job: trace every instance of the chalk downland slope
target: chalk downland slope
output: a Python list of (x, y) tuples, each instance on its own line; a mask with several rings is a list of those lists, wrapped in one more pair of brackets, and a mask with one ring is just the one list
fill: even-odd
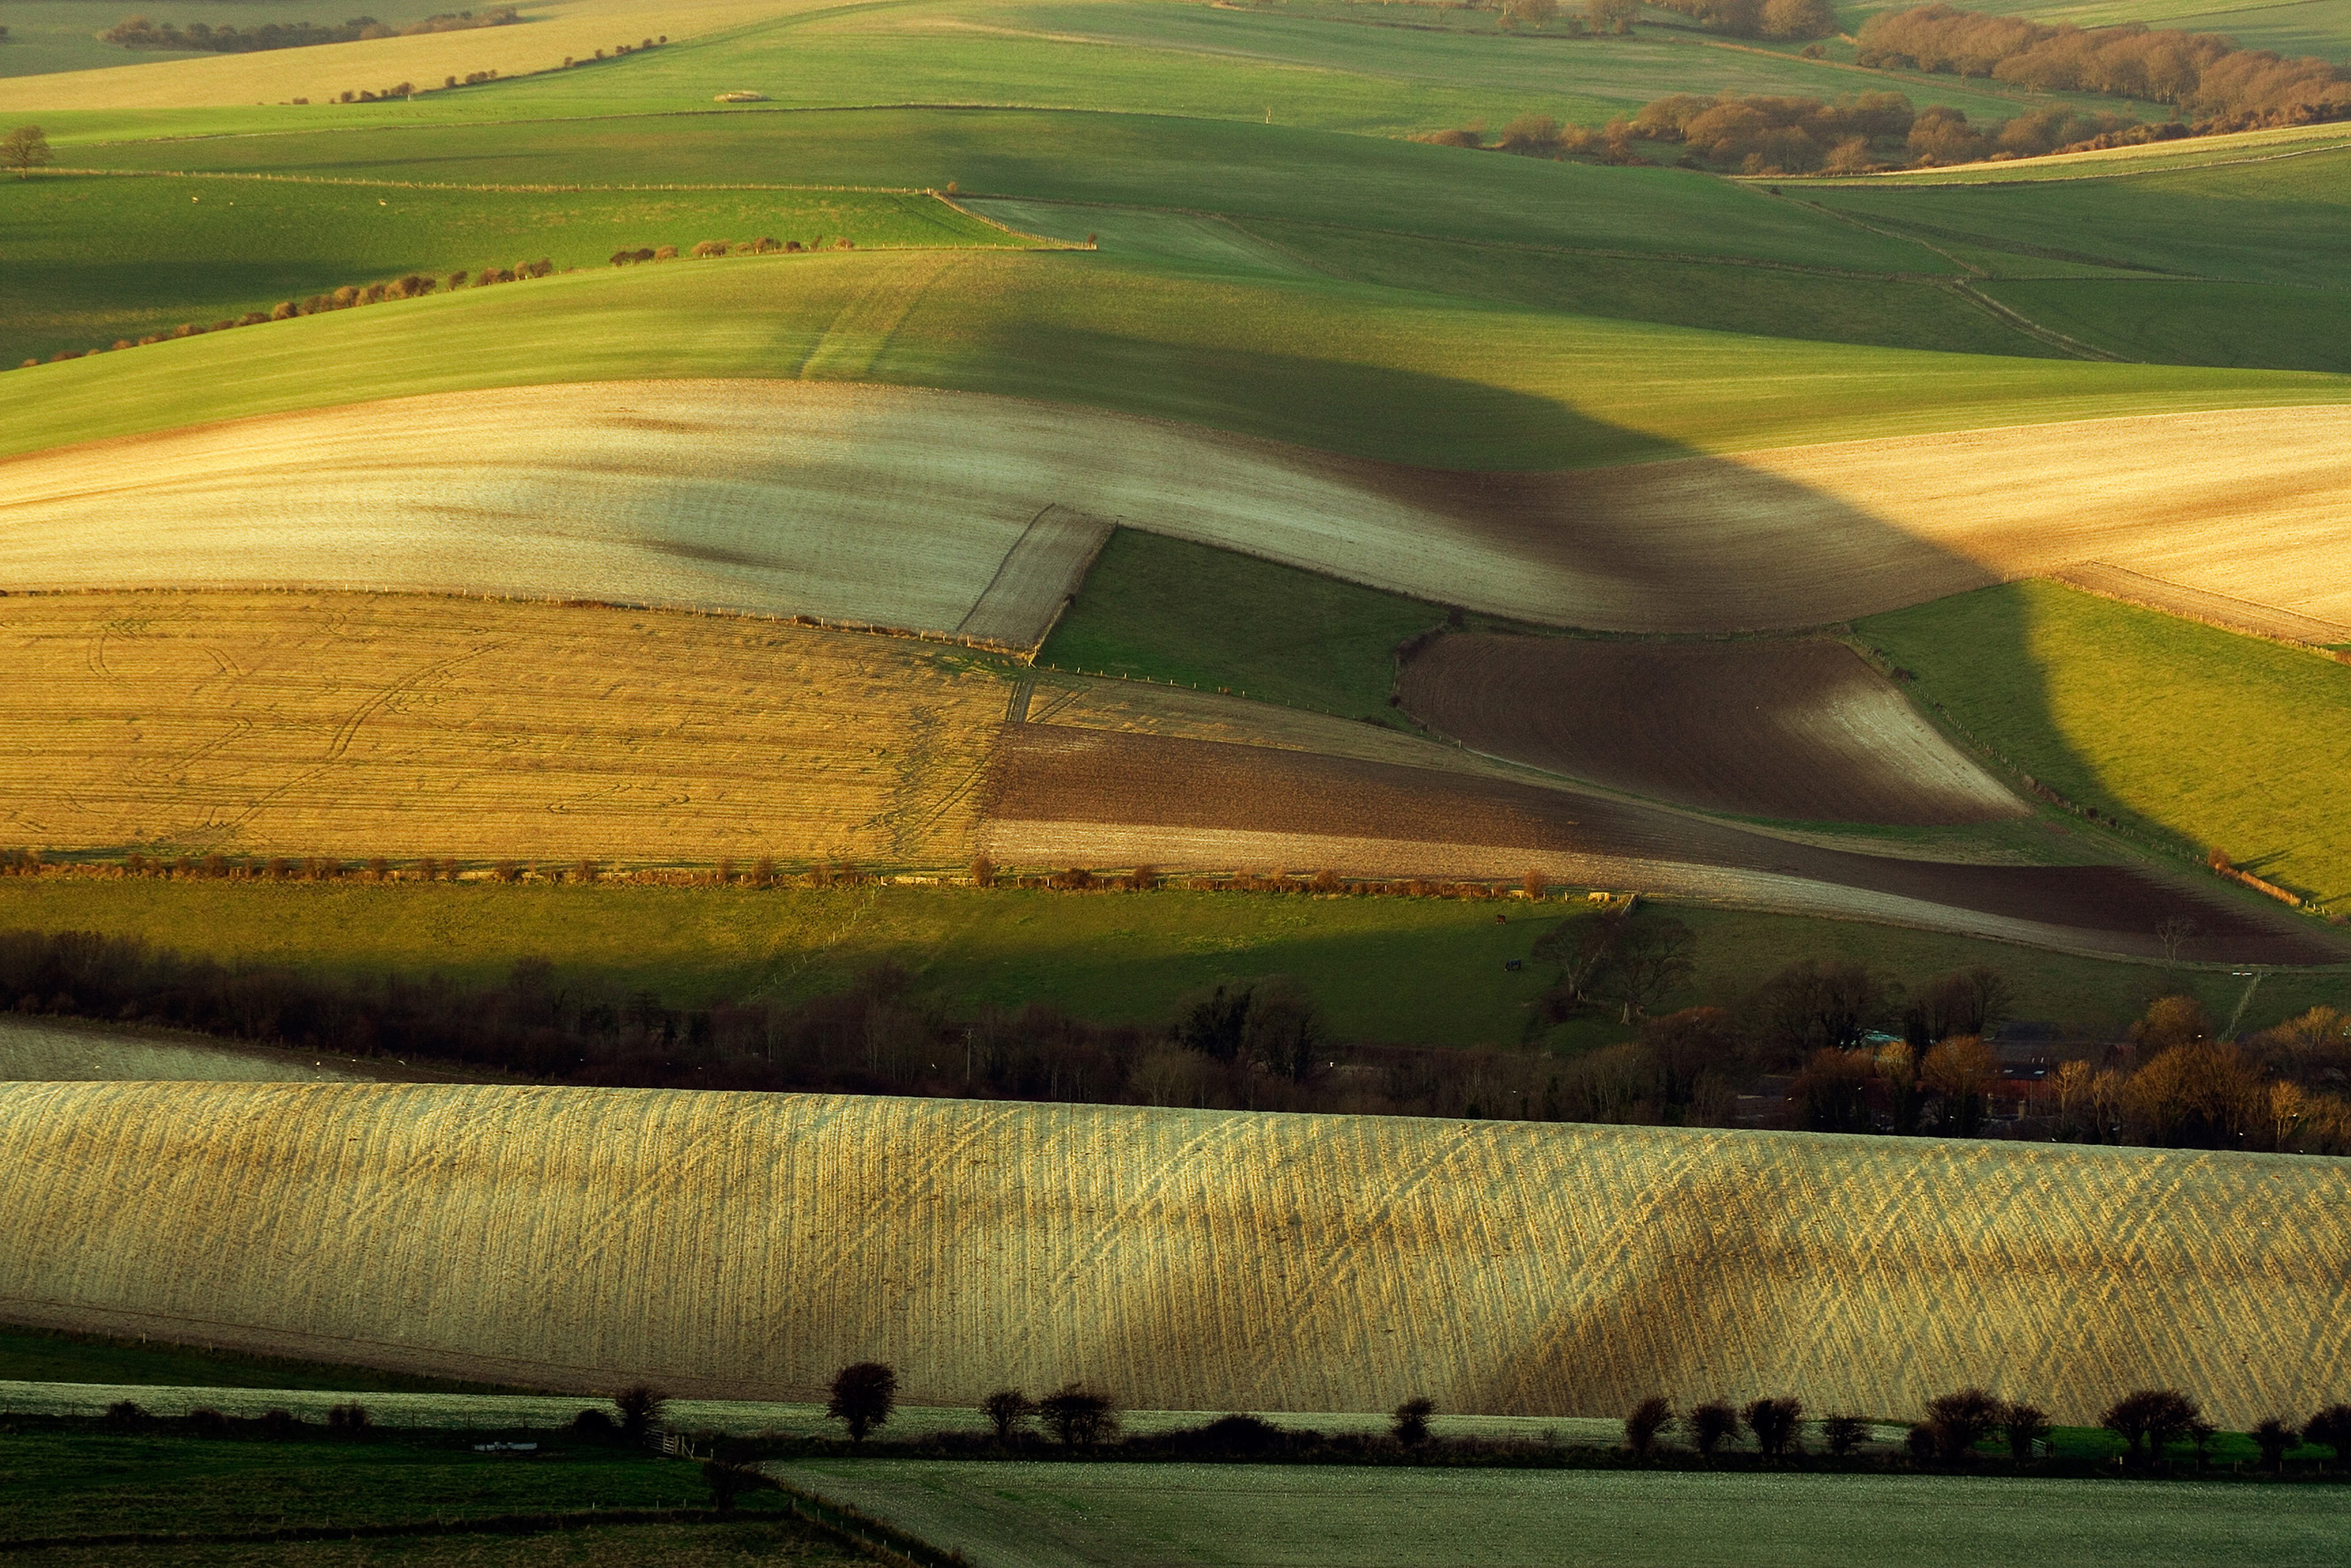
[(2213, 961), (2335, 964), (2351, 952), (2306, 920), (2137, 865), (2002, 865), (1899, 859), (1826, 848), (1603, 795), (1408, 764), (1112, 728), (1008, 724), (983, 783), (977, 842), (1000, 862), (1267, 873), (1332, 871), (1356, 877), (1513, 879), (1532, 868), (1559, 883), (1622, 887), (1799, 912), (1869, 918), (2080, 952), (2154, 957), (2162, 952), (2157, 927), (2175, 915), (2195, 922), (2192, 956)]
[(0, 642), (12, 678), (0, 684), (0, 841), (298, 855), (684, 861), (844, 858), (953, 864), (968, 854), (976, 785), (1004, 707), (1003, 684), (987, 672), (942, 663), (924, 644), (757, 621), (554, 604), (346, 594), (98, 592), (0, 598)]
[(286, 1051), (224, 1046), (195, 1039), (112, 1032), (29, 1019), (0, 1018), (0, 1082), (359, 1082), (371, 1080), (341, 1064)]
[[(531, 389), (528, 418), (486, 420), (479, 394), (444, 394), (285, 414), (53, 450), (0, 462), (0, 577), (30, 587), (284, 584), (494, 591), (799, 613), (950, 632), (973, 622), (1034, 638), (1091, 540), (1085, 528), (1056, 530), (1057, 549), (1013, 551), (1048, 507), (1249, 553), (1384, 589), (1539, 622), (1635, 632), (1722, 632), (1819, 625), (2088, 560), (2338, 626), (2351, 617), (2351, 406), (2136, 416), (1802, 447), (1552, 474), (1464, 474), (1356, 460), (1191, 426), (991, 395), (788, 381), (577, 383)], [(1007, 564), (1045, 584), (1002, 597)]]
[(1403, 708), (1416, 720), (1476, 749), (1525, 764), (1698, 809), (1765, 818), (1916, 825), (1987, 821), (2023, 814), (2023, 806), (1921, 719), (1893, 685), (1842, 644), (1820, 639), (1662, 643), (1451, 633), (1416, 653), (1398, 679)]
[(597, 1392), (643, 1377), (688, 1395), (810, 1397), (846, 1361), (893, 1363), (909, 1404), (970, 1406), (992, 1387), (1094, 1381), (1139, 1408), (1379, 1410), (1416, 1391), (1455, 1412), (1616, 1415), (1643, 1396), (1795, 1395), (1814, 1409), (1901, 1413), (1972, 1382), (2082, 1423), (2131, 1387), (2179, 1386), (2230, 1427), (2337, 1396), (2351, 1370), (2351, 1320), (2340, 1312), (2341, 1260), (2351, 1237), (2351, 1165), (2316, 1158), (1994, 1143), (886, 1099), (492, 1086), (98, 1085), (0, 1087), (0, 1316)]

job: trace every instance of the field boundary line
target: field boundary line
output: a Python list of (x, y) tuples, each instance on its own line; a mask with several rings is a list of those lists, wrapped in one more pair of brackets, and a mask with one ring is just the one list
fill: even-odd
[(1956, 279), (1944, 286), (1947, 291), (1967, 301), (1997, 320), (2082, 361), (2113, 363), (2134, 363), (2127, 358), (2091, 345), (2038, 323), (2017, 309), (1980, 291), (1970, 279)]

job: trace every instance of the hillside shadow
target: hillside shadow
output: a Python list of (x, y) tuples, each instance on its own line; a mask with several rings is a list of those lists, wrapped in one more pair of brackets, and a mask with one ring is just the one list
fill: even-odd
[[(1573, 628), (1595, 625), (1594, 606), (1615, 608), (1618, 630), (1667, 635), (1827, 625), (1992, 584), (2000, 575), (1976, 560), (1823, 492), (1523, 392), (1468, 379), (1245, 348), (1183, 346), (1069, 325), (1026, 321), (1001, 329), (988, 390), (1071, 401), (1316, 448), (1286, 455), (1297, 468), (1413, 508), (1429, 520), (1426, 538), (1385, 534), (1340, 541), (1328, 554), (1362, 551), (1377, 587), (1417, 572), (1416, 596)], [(1892, 892), (1977, 910), (2047, 905), (2048, 923), (2084, 932), (2099, 949), (2159, 959), (2182, 920), (2196, 927), (2176, 956), (2205, 962), (2341, 963), (2351, 952), (2317, 925), (2181, 867), (2142, 862), (2089, 869), (2113, 853), (2095, 841), (2077, 841), (2081, 875), (2053, 877), (2047, 867), (1951, 866), (1855, 853), (1794, 853), (1790, 844), (1718, 823), (1689, 825), (1721, 864), (1723, 833), (1752, 841), (1754, 870), (1802, 873), (1842, 886)], [(2005, 695), (2076, 773), (2095, 775), (2095, 764), (2066, 743), (2024, 622), (1995, 619), (1970, 627), (1975, 658), (2011, 674)], [(1547, 469), (1675, 462), (1668, 494), (1699, 501), (1719, 487), (1737, 492), (1736, 538), (1625, 502), (1624, 468), (1587, 476), (1508, 471), (1538, 464)], [(1478, 603), (1476, 584), (1514, 571), (1520, 603)], [(1250, 553), (1308, 570), (1333, 570), (1269, 538)], [(1327, 832), (1346, 834), (1346, 810), (1336, 807)], [(1991, 763), (1995, 774), (2018, 788), (2013, 770)], [(1148, 515), (1117, 519), (1151, 531)]]

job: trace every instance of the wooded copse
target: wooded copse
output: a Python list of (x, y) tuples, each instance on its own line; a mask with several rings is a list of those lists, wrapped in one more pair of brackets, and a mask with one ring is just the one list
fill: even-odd
[(515, 7), (498, 7), (477, 14), (471, 11), (438, 15), (401, 26), (387, 25), (369, 16), (355, 17), (339, 25), (319, 27), (306, 21), (289, 24), (269, 22), (241, 30), (233, 26), (215, 27), (200, 21), (183, 26), (134, 16), (97, 35), (101, 41), (132, 49), (202, 52), (239, 53), (501, 26), (520, 21)]
[(2225, 36), (2150, 29), (2139, 22), (2086, 29), (2070, 24), (2046, 25), (2014, 16), (1992, 16), (1938, 4), (1870, 17), (1857, 33), (1858, 61), (1865, 66), (1985, 78), (2038, 91), (2101, 93), (2165, 103), (2210, 122), (2207, 129), (2230, 131), (2333, 120), (2351, 115), (2351, 71), (2315, 56), (2289, 59), (2270, 51), (2240, 49)]
[(2114, 111), (2085, 111), (2060, 104), (2030, 111), (1996, 125), (1972, 125), (1964, 111), (1937, 104), (1918, 110), (1906, 94), (1872, 91), (1832, 102), (1783, 96), (1718, 97), (1676, 95), (1646, 104), (1627, 124), (1631, 136), (1685, 147), (1683, 162), (1750, 174), (1860, 173), (1888, 168), (1947, 165), (2174, 139), (2192, 134), (2189, 126), (2175, 123), (2148, 124)]

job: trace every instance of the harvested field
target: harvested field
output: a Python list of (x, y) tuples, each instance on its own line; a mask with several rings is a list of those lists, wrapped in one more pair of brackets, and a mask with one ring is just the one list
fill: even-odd
[(1398, 680), (1404, 709), (1418, 721), (1481, 752), (1685, 806), (1762, 818), (1907, 825), (1977, 822), (2025, 814), (2022, 805), (1923, 721), (1891, 683), (1841, 643), (1814, 639), (1664, 643), (1456, 633), (1440, 638), (1417, 653)]
[[(1048, 612), (1089, 532), (1060, 529), (1037, 577), (1054, 587), (990, 594), (1006, 559), (1047, 507), (1249, 553), (1394, 591), (1541, 622), (1641, 632), (1737, 631), (1823, 624), (2088, 560), (2318, 621), (2351, 625), (2351, 408), (2320, 407), (2151, 415), (1802, 447), (1558, 474), (1468, 475), (1353, 460), (1194, 427), (994, 396), (835, 384), (733, 381), (600, 383), (529, 389), (530, 418), (484, 423), (480, 393), (447, 394), (259, 418), (53, 450), (0, 462), (0, 575), (26, 586), (359, 585), (584, 597), (814, 615), (952, 632), (988, 598)], [(1041, 621), (995, 622), (1034, 641)]]
[(568, 57), (589, 57), (614, 43), (665, 34), (674, 40), (808, 9), (812, 0), (540, 0), (520, 26), (168, 61), (144, 60), (126, 50), (120, 67), (0, 79), (0, 112), (243, 106), (307, 97), (323, 105), (342, 90), (371, 89), (402, 79), (423, 83), (493, 69), (504, 77), (560, 68)]
[(298, 855), (678, 861), (825, 857), (935, 863), (966, 856), (974, 811), (969, 796), (1003, 708), (1002, 685), (988, 673), (942, 661), (921, 644), (755, 621), (582, 606), (352, 594), (117, 593), (11, 596), (0, 601), (0, 640), (13, 677), (0, 687), (0, 843)]
[(1130, 865), (1253, 872), (1332, 869), (1348, 875), (1514, 877), (1531, 866), (1555, 880), (1893, 921), (2078, 951), (2142, 956), (2160, 954), (2157, 927), (2174, 914), (2194, 919), (2199, 933), (2184, 953), (2211, 961), (2335, 964), (2351, 951), (2303, 919), (2142, 866), (1995, 865), (1891, 858), (1829, 849), (1584, 792), (1310, 753), (1134, 733), (1033, 725), (1007, 726), (984, 784), (978, 841), (1002, 863)]
[(367, 1077), (323, 1060), (266, 1049), (227, 1047), (198, 1040), (122, 1033), (16, 1018), (0, 1018), (0, 1081), (361, 1082)]
[(601, 1392), (643, 1375), (687, 1396), (807, 1398), (844, 1362), (870, 1357), (896, 1364), (909, 1405), (971, 1405), (989, 1388), (1089, 1379), (1143, 1408), (1378, 1410), (1419, 1389), (1448, 1411), (1608, 1416), (1655, 1391), (1680, 1399), (1792, 1393), (1812, 1407), (1907, 1415), (1935, 1393), (1976, 1381), (2080, 1423), (2129, 1387), (2180, 1386), (2231, 1427), (2336, 1396), (2351, 1371), (2351, 1323), (2338, 1309), (2351, 1210), (2351, 1166), (2309, 1157), (1970, 1142), (841, 1097), (487, 1086), (44, 1084), (0, 1087), (0, 1212), (32, 1218), (0, 1231), (0, 1314), (22, 1321)]

